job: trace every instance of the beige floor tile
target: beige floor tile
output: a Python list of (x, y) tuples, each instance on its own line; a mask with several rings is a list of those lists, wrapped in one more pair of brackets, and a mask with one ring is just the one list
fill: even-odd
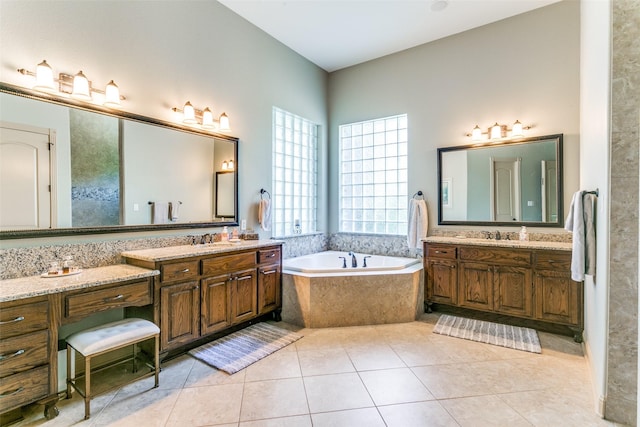
[(156, 388), (138, 394), (122, 393), (118, 393), (105, 409), (96, 417), (92, 426), (163, 426), (165, 425), (181, 391), (178, 389), (164, 389)]
[(398, 343), (391, 343), (390, 346), (393, 350), (408, 367), (443, 364), (447, 364), (452, 363), (452, 360), (446, 352), (440, 349), (431, 341), (427, 339), (422, 339), (417, 341)]
[(360, 376), (373, 400), (376, 406), (432, 400), (433, 396), (414, 374), (409, 368), (400, 368), (398, 369), (381, 370), (360, 372)]
[(355, 369), (346, 351), (340, 347), (334, 349), (330, 349), (311, 351), (298, 351), (298, 357), (300, 364), (301, 371), (303, 376), (308, 376), (332, 374), (340, 373), (355, 372)]
[(343, 374), (325, 375), (309, 377), (305, 377), (304, 381), (309, 407), (311, 413), (334, 411), (349, 409), (354, 409), (375, 406), (359, 376), (355, 373), (345, 373)]
[(398, 368), (406, 366), (400, 358), (392, 349), (388, 344), (374, 344), (372, 345), (355, 347), (347, 349), (347, 352), (353, 364), (357, 371)]
[(459, 427), (459, 425), (446, 411), (437, 401), (431, 401), (427, 402), (423, 402), (384, 406), (378, 408), (385, 422), (387, 427)]
[(514, 427), (527, 427), (532, 425), (494, 394), (490, 396), (481, 396), (438, 401), (456, 421), (463, 427), (501, 427), (505, 426)]
[(325, 350), (328, 349), (343, 348), (341, 336), (332, 329), (327, 329), (325, 330), (319, 329), (317, 330), (308, 330), (309, 332), (302, 338), (291, 344), (299, 351)]
[(312, 423), (310, 415), (301, 415), (297, 416), (267, 419), (263, 420), (249, 421), (240, 422), (239, 427), (312, 427)]
[(200, 387), (216, 385), (240, 383), (244, 383), (246, 373), (246, 369), (230, 375), (223, 371), (219, 370), (204, 363), (196, 360), (185, 382), (184, 388), (193, 387)]
[(342, 427), (355, 426), (378, 427), (385, 427), (385, 423), (376, 408), (365, 408), (359, 409), (312, 414), (313, 427)]
[(302, 378), (291, 378), (289, 379), (284, 379), (250, 382), (245, 384), (244, 394), (242, 400), (242, 407), (239, 420), (244, 421), (308, 414), (309, 412)]
[(239, 418), (243, 389), (243, 384), (228, 384), (205, 387), (201, 387), (187, 388), (183, 389), (177, 399), (166, 425), (169, 427), (181, 427), (189, 425), (193, 426), (198, 425), (209, 425), (238, 422)]
[(276, 351), (276, 352), (251, 365), (246, 368), (245, 382), (289, 378), (294, 378), (302, 376), (298, 359), (298, 355), (296, 351)]

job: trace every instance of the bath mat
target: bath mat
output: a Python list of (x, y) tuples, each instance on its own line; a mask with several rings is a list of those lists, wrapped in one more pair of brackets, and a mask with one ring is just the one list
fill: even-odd
[(433, 331), (435, 333), (501, 346), (514, 349), (537, 353), (541, 353), (541, 348), (537, 332), (533, 329), (502, 324), (447, 315), (441, 315)]
[(231, 374), (239, 371), (278, 350), (300, 339), (302, 335), (263, 322), (255, 324), (214, 341), (188, 351), (190, 355), (216, 368)]

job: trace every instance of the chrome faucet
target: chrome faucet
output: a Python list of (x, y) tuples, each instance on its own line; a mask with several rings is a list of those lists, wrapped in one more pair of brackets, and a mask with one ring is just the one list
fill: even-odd
[(357, 263), (357, 259), (354, 252), (349, 252), (348, 255), (351, 256), (352, 260), (352, 267), (355, 268), (358, 266)]

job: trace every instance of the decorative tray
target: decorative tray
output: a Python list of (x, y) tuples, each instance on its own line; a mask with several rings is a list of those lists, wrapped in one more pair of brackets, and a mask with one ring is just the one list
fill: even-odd
[(60, 272), (61, 273), (53, 274), (45, 273), (41, 274), (41, 277), (46, 278), (52, 278), (69, 276), (78, 274), (82, 272), (81, 268), (76, 270), (72, 271), (68, 273), (64, 273)]

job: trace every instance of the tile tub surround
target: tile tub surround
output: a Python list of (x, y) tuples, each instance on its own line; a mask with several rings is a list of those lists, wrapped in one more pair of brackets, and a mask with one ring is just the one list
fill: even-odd
[(307, 274), (301, 273), (291, 274), (284, 270), (282, 275), (283, 289), (283, 304), (282, 317), (284, 321), (301, 326), (315, 328), (398, 323), (414, 321), (424, 312), (424, 280), (422, 264), (415, 264), (405, 269), (388, 272), (360, 272), (356, 274), (331, 273), (321, 274)]

